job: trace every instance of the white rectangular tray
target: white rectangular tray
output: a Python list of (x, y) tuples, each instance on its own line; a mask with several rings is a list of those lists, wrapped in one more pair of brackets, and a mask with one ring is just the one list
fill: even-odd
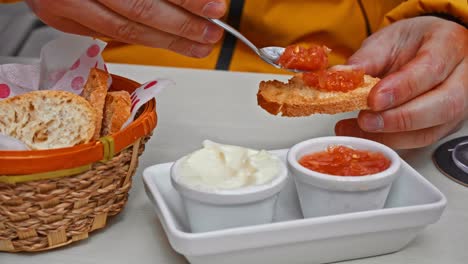
[[(188, 228), (188, 223), (179, 194), (174, 190), (170, 182), (170, 163), (155, 165), (145, 169), (143, 178), (146, 192), (153, 204), (173, 249), (182, 254), (193, 264), (227, 264), (268, 263), (272, 264), (323, 263), (374, 256), (394, 252), (402, 249), (426, 226), (436, 222), (440, 217), (446, 205), (446, 199), (440, 191), (402, 160), (401, 175), (393, 185), (384, 209), (322, 217), (303, 219), (300, 209), (295, 187), (291, 178), (279, 196), (274, 223), (201, 233), (191, 233)], [(287, 150), (271, 151), (285, 160)]]

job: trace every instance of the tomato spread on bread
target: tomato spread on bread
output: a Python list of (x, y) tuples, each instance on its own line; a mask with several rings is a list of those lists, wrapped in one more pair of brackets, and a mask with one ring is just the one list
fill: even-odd
[(285, 50), (277, 62), (281, 66), (284, 68), (291, 69), (306, 71), (312, 71), (325, 69), (328, 65), (328, 54), (331, 50), (325, 46), (319, 46), (317, 45), (309, 47), (306, 47), (298, 45), (291, 45), (287, 46)]
[(327, 92), (332, 92), (336, 91), (343, 92), (347, 92), (355, 89), (361, 86), (364, 81), (364, 70), (321, 70), (320, 71), (310, 72), (303, 73), (302, 78), (306, 85), (315, 89)]
[(322, 173), (337, 176), (361, 176), (373, 174), (381, 172), (390, 167), (391, 161), (383, 154), (379, 152), (374, 152), (362, 150), (357, 150), (345, 146), (339, 145), (337, 146), (329, 146), (325, 151), (308, 154), (302, 157), (299, 161), (301, 165), (308, 169)]

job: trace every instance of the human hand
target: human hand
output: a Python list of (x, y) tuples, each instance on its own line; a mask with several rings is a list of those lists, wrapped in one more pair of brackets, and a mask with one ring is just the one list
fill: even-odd
[(202, 17), (218, 18), (224, 15), (226, 8), (225, 0), (94, 0), (25, 0), (30, 7), (42, 21), (51, 26), (65, 32), (96, 37), (106, 37), (127, 43), (138, 44), (152, 47), (168, 49), (187, 56), (196, 57), (206, 57), (211, 51), (214, 43), (219, 42), (223, 30)]
[(369, 93), (368, 104), (371, 110), (361, 111), (357, 119), (342, 120), (336, 124), (335, 131), (337, 135), (361, 137), (377, 141), (397, 149), (405, 149), (423, 147), (431, 144), (457, 130), (468, 116), (468, 30), (458, 24), (438, 18), (426, 16), (399, 21), (372, 35), (363, 43), (361, 48), (349, 59), (348, 64), (364, 69), (368, 75), (384, 77)]

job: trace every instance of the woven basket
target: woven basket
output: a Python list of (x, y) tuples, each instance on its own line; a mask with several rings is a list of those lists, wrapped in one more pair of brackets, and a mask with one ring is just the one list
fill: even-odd
[[(118, 214), (125, 206), (134, 173), (138, 164), (138, 158), (143, 152), (145, 143), (156, 126), (157, 118), (155, 110), (156, 103), (153, 99), (143, 107), (139, 116), (133, 123), (118, 133), (102, 138), (98, 141), (62, 149), (30, 151), (0, 151), (0, 251), (14, 252), (29, 251), (41, 251), (59, 247), (87, 238), (90, 232), (104, 227), (108, 217)], [(131, 93), (141, 85), (133, 81), (114, 75), (111, 90), (125, 90)]]

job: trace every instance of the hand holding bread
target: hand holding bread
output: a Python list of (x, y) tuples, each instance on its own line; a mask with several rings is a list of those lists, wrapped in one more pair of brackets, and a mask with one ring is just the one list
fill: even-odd
[(374, 140), (398, 149), (418, 148), (430, 145), (457, 131), (468, 118), (468, 32), (466, 28), (450, 21), (432, 16), (422, 16), (396, 22), (372, 34), (348, 60), (348, 64), (364, 69), (368, 74), (383, 77), (381, 81), (373, 88), (368, 98), (369, 110), (361, 111), (357, 118), (349, 119), (338, 122), (335, 128), (336, 134), (342, 136), (355, 136)]
[[(370, 75), (364, 75), (362, 83), (352, 90), (346, 91), (324, 91), (316, 85), (307, 84), (304, 74), (295, 76), (286, 84), (276, 81), (261, 82), (257, 96), (259, 105), (272, 114), (281, 114), (285, 116), (302, 116), (318, 113), (332, 114), (362, 109), (357, 118), (342, 120), (335, 127), (336, 134), (340, 136), (351, 136), (365, 138), (380, 142), (397, 149), (417, 148), (427, 146), (458, 130), (468, 118), (468, 80), (466, 72), (468, 60), (468, 36), (466, 29), (455, 23), (435, 17), (428, 16), (406, 19), (392, 24), (372, 34), (348, 60), (348, 68), (358, 68)], [(320, 69), (331, 75), (344, 69)], [(371, 76), (380, 76), (381, 80)]]

